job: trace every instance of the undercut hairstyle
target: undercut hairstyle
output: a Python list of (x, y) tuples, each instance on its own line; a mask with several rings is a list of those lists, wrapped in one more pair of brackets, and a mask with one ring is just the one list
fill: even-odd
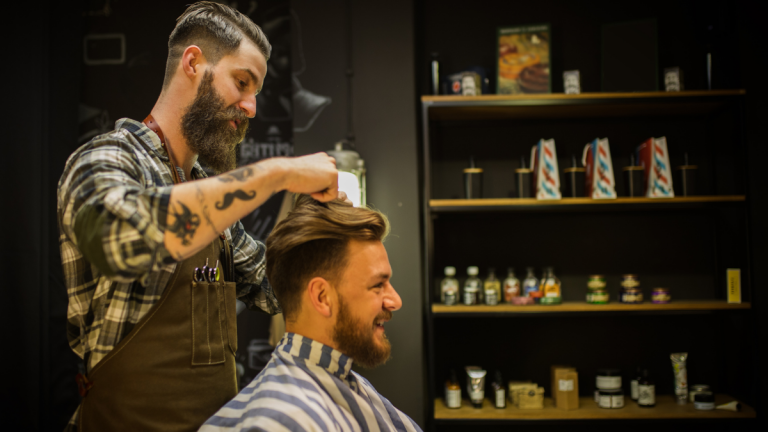
[(249, 17), (226, 5), (207, 1), (203, 1), (191, 4), (177, 20), (177, 23), (169, 38), (168, 47), (169, 51), (163, 86), (164, 90), (170, 83), (186, 48), (192, 45), (198, 46), (202, 51), (207, 61), (213, 65), (217, 64), (224, 56), (236, 52), (245, 36), (253, 42), (268, 61), (271, 53), (271, 47), (262, 29), (251, 21)]
[(297, 318), (301, 307), (301, 297), (309, 281), (315, 277), (322, 277), (332, 283), (338, 282), (348, 264), (348, 245), (351, 240), (366, 241), (384, 241), (390, 230), (388, 219), (381, 212), (365, 207), (353, 207), (350, 203), (337, 200), (326, 203), (321, 203), (306, 195), (300, 195), (297, 200), (293, 209), (284, 220), (278, 223), (268, 238), (266, 244), (266, 273), (286, 320), (291, 322)]

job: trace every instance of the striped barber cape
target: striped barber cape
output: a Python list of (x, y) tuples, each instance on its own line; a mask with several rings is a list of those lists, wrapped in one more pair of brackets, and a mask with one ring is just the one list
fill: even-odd
[(262, 372), (232, 400), (223, 407), (201, 427), (200, 432), (221, 431), (290, 431), (294, 432), (313, 431), (421, 431), (420, 427), (408, 416), (397, 409), (385, 398), (379, 394), (369, 382), (351, 369), (352, 359), (331, 347), (294, 333), (287, 333), (277, 346), (270, 361)]

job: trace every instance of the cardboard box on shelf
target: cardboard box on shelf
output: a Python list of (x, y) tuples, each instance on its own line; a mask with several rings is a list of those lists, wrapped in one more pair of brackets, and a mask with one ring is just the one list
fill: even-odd
[(553, 397), (556, 407), (560, 409), (570, 410), (579, 409), (578, 374), (574, 368), (560, 368), (553, 370)]
[(512, 405), (516, 407), (519, 405), (519, 397), (518, 399), (519, 392), (523, 391), (536, 390), (538, 387), (538, 385), (529, 381), (509, 381), (508, 387), (508, 391), (509, 399)]
[(518, 409), (543, 409), (544, 389), (543, 387), (538, 387), (535, 389), (531, 389), (526, 391), (520, 390), (518, 393)]

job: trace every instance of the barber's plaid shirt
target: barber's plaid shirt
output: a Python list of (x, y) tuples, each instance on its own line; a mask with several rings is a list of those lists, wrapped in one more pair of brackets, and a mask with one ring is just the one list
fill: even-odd
[[(58, 215), (62, 261), (69, 300), (68, 313), (68, 337), (71, 348), (85, 360), (88, 372), (113, 348), (160, 299), (177, 264), (164, 246), (164, 234), (169, 201), (173, 182), (167, 155), (155, 133), (141, 123), (130, 119), (119, 119), (113, 132), (96, 137), (73, 153), (68, 160), (58, 186)], [(265, 246), (248, 235), (239, 221), (224, 231), (228, 241), (233, 245), (238, 298), (252, 309), (260, 309), (270, 314), (281, 312), (265, 274)], [(208, 177), (196, 162), (191, 172), (194, 180)]]

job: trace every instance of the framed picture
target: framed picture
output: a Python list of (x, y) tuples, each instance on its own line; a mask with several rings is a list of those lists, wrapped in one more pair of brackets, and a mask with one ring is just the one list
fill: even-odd
[(550, 56), (550, 24), (537, 24), (508, 27), (499, 27), (497, 35), (497, 50), (498, 54), (497, 73), (497, 94), (551, 93)]

